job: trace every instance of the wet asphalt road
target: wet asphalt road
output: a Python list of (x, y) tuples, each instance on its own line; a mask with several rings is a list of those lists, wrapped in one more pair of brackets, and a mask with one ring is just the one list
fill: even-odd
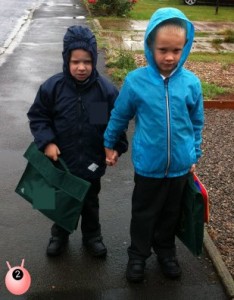
[[(52, 259), (47, 257), (45, 253), (52, 222), (35, 210), (14, 192), (17, 183), (27, 163), (22, 156), (27, 147), (32, 140), (26, 117), (26, 113), (33, 100), (40, 83), (56, 72), (62, 71), (61, 53), (62, 49), (62, 39), (67, 27), (76, 24), (87, 25), (85, 17), (87, 13), (80, 1), (60, 0), (58, 1), (46, 1), (34, 12), (31, 22), (24, 28), (25, 32), (5, 54), (0, 59), (0, 204), (0, 300), (22, 299), (33, 300), (40, 299), (44, 300), (55, 299), (116, 300), (161, 299), (196, 300), (207, 299), (218, 300), (227, 299), (220, 282), (211, 264), (205, 255), (198, 259), (192, 256), (188, 250), (178, 241), (178, 254), (183, 272), (181, 280), (173, 281), (165, 279), (161, 273), (157, 264), (155, 256), (151, 256), (147, 262), (145, 283), (139, 284), (129, 284), (125, 278), (125, 272), (127, 260), (127, 249), (129, 242), (129, 228), (131, 195), (133, 186), (133, 171), (130, 158), (130, 151), (121, 158), (117, 166), (108, 170), (102, 181), (102, 191), (100, 196), (101, 218), (103, 236), (108, 249), (108, 257), (104, 260), (90, 257), (82, 247), (80, 229), (73, 233), (65, 253), (60, 257)], [(32, 283), (30, 289), (24, 295), (18, 296), (11, 295), (7, 290), (4, 283), (4, 279), (8, 269), (5, 261), (10, 261), (11, 266), (20, 265), (23, 258), (25, 259), (25, 268), (31, 273)], [(101, 73), (105, 72), (102, 53), (100, 51), (98, 68)], [(133, 130), (131, 124), (128, 134), (130, 140)]]
[(21, 26), (25, 21), (30, 13), (30, 11), (40, 4), (43, 0), (19, 0), (21, 1), (15, 0), (1, 0), (0, 3), (0, 22), (1, 26), (0, 35), (0, 53), (4, 52), (5, 49), (20, 29)]

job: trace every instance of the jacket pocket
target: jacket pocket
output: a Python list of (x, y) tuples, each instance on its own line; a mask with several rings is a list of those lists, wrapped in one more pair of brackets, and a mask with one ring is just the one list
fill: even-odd
[(140, 143), (135, 140), (133, 143), (132, 155), (133, 159), (134, 166), (138, 169), (146, 173), (158, 174), (164, 172), (166, 167), (167, 160), (166, 151), (162, 146), (160, 146), (153, 144), (145, 145), (142, 143)]
[(88, 108), (89, 119), (89, 123), (92, 125), (96, 125), (107, 124), (108, 120), (108, 104), (104, 102), (95, 102), (90, 104)]

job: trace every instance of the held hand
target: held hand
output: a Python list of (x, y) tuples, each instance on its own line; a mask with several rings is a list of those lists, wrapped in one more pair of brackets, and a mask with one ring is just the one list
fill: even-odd
[(44, 154), (51, 159), (55, 161), (59, 160), (58, 159), (59, 154), (60, 156), (60, 151), (56, 144), (52, 143), (51, 143), (47, 145), (44, 151)]
[(106, 156), (106, 164), (109, 166), (113, 166), (117, 163), (118, 157), (118, 152), (116, 150), (105, 148)]
[(193, 164), (190, 169), (190, 173), (194, 173), (196, 168), (196, 166), (197, 165)]
[(114, 163), (113, 165), (115, 165), (117, 163), (118, 159), (119, 155), (118, 157), (118, 152), (115, 150), (114, 149), (112, 158)]

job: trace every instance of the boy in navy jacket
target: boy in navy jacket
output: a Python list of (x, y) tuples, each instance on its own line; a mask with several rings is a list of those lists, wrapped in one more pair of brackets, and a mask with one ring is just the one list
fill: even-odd
[[(96, 68), (97, 60), (97, 45), (95, 36), (88, 28), (80, 26), (70, 26), (64, 36), (63, 63), (63, 72), (56, 74), (47, 80), (40, 86), (34, 102), (29, 110), (27, 115), (30, 122), (30, 128), (38, 148), (56, 163), (58, 156), (62, 157), (66, 163), (71, 173), (91, 182), (91, 187), (86, 196), (81, 214), (81, 227), (83, 243), (93, 256), (106, 256), (107, 250), (102, 240), (101, 229), (99, 221), (99, 200), (98, 195), (101, 188), (100, 178), (104, 175), (106, 167), (103, 135), (118, 92), (114, 85), (98, 73)], [(47, 254), (53, 256), (61, 254), (68, 240), (69, 233), (55, 223), (51, 230), (51, 236), (47, 250)], [(127, 151), (128, 145), (125, 133), (123, 133), (116, 143), (114, 155), (116, 160), (121, 153)]]

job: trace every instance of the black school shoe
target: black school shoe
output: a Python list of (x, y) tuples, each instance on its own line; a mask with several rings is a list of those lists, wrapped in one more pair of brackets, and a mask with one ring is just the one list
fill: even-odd
[(63, 253), (68, 242), (68, 236), (64, 237), (54, 236), (52, 236), (49, 241), (49, 243), (47, 247), (47, 255), (50, 256), (57, 256)]
[(96, 237), (91, 239), (87, 241), (84, 241), (83, 239), (83, 244), (87, 250), (92, 256), (97, 257), (105, 257), (107, 253), (107, 249), (102, 240), (102, 237)]
[(145, 262), (144, 260), (136, 259), (129, 259), (127, 267), (126, 276), (126, 277), (129, 282), (141, 282), (144, 280), (144, 276)]
[(160, 265), (162, 271), (165, 276), (169, 278), (174, 279), (178, 278), (181, 276), (182, 272), (177, 259), (175, 258), (177, 257), (168, 257), (164, 258), (158, 258), (158, 261)]

